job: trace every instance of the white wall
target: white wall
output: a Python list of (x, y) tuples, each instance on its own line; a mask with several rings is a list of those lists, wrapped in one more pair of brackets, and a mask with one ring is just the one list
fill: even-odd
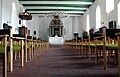
[(0, 28), (1, 28), (2, 16), (2, 0), (0, 0)]
[[(65, 41), (67, 39), (72, 39), (73, 37), (73, 33), (77, 33), (75, 32), (80, 33), (81, 33), (81, 29), (80, 25), (81, 25), (80, 19), (82, 18), (79, 17), (69, 17), (62, 19), (62, 20), (64, 27), (64, 37)], [(33, 20), (30, 22), (32, 24), (31, 27), (32, 28), (29, 27), (30, 30), (34, 29), (35, 27), (35, 23), (37, 23), (36, 28), (38, 25), (39, 27), (39, 35), (38, 33), (39, 37), (40, 37), (46, 40), (48, 40), (48, 31), (49, 25), (51, 21), (51, 19), (44, 17), (40, 17), (38, 21), (39, 22), (38, 24), (37, 22)], [(34, 25), (34, 27), (33, 29), (32, 25)], [(30, 26), (30, 24), (28, 25), (29, 26)], [(33, 21), (35, 22), (31, 22)]]
[(33, 16), (32, 20), (28, 20), (27, 23), (27, 25), (26, 25), (30, 31), (30, 35), (33, 36), (34, 35), (34, 31), (36, 31), (36, 37), (39, 37), (39, 17)]
[(83, 36), (81, 34), (83, 30), (82, 24), (82, 20), (83, 21), (81, 16), (76, 16), (71, 18), (73, 18), (73, 22), (72, 20), (73, 24), (73, 33), (79, 33), (79, 36)]
[[(24, 9), (22, 5), (19, 4), (19, 1), (15, 0), (13, 1), (12, 2), (12, 9), (11, 20), (11, 24), (10, 24), (12, 27), (12, 32), (15, 33), (13, 34), (18, 33), (18, 27), (22, 26), (19, 24), (19, 19), (20, 21), (19, 17), (19, 13), (24, 11), (22, 10)], [(14, 8), (13, 6), (14, 3)]]
[[(51, 21), (51, 19), (44, 17), (42, 17), (34, 16), (32, 20), (27, 21), (27, 26), (29, 30), (30, 28), (30, 35), (33, 35), (33, 32), (36, 31), (37, 31), (37, 37), (39, 37), (45, 40), (48, 40), (48, 33), (49, 35), (48, 31), (49, 25)], [(64, 27), (64, 37), (65, 41), (67, 39), (72, 39), (73, 37), (73, 33), (77, 33), (75, 32), (80, 33), (81, 33), (82, 29), (82, 27), (80, 26), (82, 22), (81, 19), (82, 21), (81, 17), (69, 17), (62, 19), (62, 20)], [(82, 35), (80, 34), (79, 34), (80, 36)]]
[(117, 28), (120, 28), (120, 25), (117, 24), (118, 23), (118, 16), (117, 6), (120, 1), (120, 0), (115, 0), (115, 6), (113, 11), (109, 13), (111, 14), (107, 15), (109, 16), (108, 19), (108, 21), (113, 21), (111, 20), (117, 21), (117, 23), (116, 22), (117, 26)]
[[(104, 26), (108, 27), (108, 22), (113, 20), (117, 21), (117, 5), (120, 0), (114, 0), (115, 2), (115, 7), (113, 11), (111, 11), (108, 15), (106, 12), (106, 0), (96, 0), (94, 3), (86, 12), (82, 17), (83, 22), (82, 25), (82, 26), (86, 26), (86, 15), (89, 14), (90, 16), (90, 28), (94, 28), (93, 27), (95, 28), (96, 24), (96, 7), (99, 5), (101, 8), (101, 20), (104, 21), (104, 24), (101, 24), (101, 27)], [(85, 29), (84, 28), (84, 30), (85, 30)]]
[(80, 33), (79, 36), (82, 37), (82, 33), (84, 29), (85, 31), (86, 26), (85, 28), (85, 24), (83, 27), (83, 22), (84, 22), (83, 18), (84, 20), (83, 16), (81, 16), (79, 21), (80, 23), (79, 28), (80, 26), (79, 30), (80, 28), (79, 33)]
[[(105, 10), (105, 3), (106, 5), (105, 0), (96, 0), (92, 6), (90, 7), (89, 8), (83, 16), (82, 19), (83, 17), (83, 25), (81, 25), (86, 27), (86, 22), (87, 14), (89, 14), (90, 18), (90, 28), (94, 28), (93, 27), (95, 28), (96, 24), (96, 9), (98, 5), (101, 7), (101, 17), (102, 15), (101, 20), (106, 20), (106, 10), (105, 12), (106, 8)], [(86, 30), (86, 28), (83, 29)], [(102, 24), (101, 26), (103, 26)], [(106, 25), (106, 22), (105, 23)]]
[(79, 17), (75, 16), (77, 17), (73, 17), (73, 27), (74, 25), (73, 30), (74, 28), (73, 32), (75, 33), (79, 33), (80, 27), (80, 17), (78, 16)]
[(64, 27), (64, 39), (72, 39), (73, 37), (73, 22), (71, 21), (73, 21), (72, 17), (70, 17), (66, 18), (62, 19), (62, 20)]
[[(0, 7), (0, 19), (3, 19), (1, 20), (0, 21), (0, 28), (3, 28), (3, 23), (5, 23), (10, 22), (8, 23), (11, 27), (12, 25), (12, 32), (14, 33), (18, 33), (18, 31), (17, 27), (20, 26), (19, 23), (19, 13), (23, 11), (23, 9), (24, 9), (22, 5), (20, 5), (18, 0), (0, 0), (0, 4), (1, 2)], [(12, 8), (12, 3), (14, 3), (16, 7)], [(13, 12), (14, 9), (14, 14), (12, 14)]]
[[(4, 23), (6, 23), (11, 21), (12, 9), (12, 0), (2, 0), (2, 25)], [(1, 29), (2, 27), (2, 26), (1, 24)]]

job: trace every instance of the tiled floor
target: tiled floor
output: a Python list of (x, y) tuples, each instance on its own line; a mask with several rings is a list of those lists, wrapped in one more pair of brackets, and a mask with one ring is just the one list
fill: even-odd
[(94, 61), (91, 61), (83, 59), (79, 56), (75, 55), (67, 50), (62, 47), (64, 46), (52, 46), (48, 51), (41, 53), (41, 55), (33, 59), (27, 63), (25, 64), (24, 68), (18, 67), (15, 68), (13, 72), (9, 72), (8, 75), (8, 77), (118, 77), (118, 73), (117, 75), (118, 69), (114, 67), (110, 67), (106, 70), (102, 70), (102, 67), (100, 66), (96, 66), (94, 65)]

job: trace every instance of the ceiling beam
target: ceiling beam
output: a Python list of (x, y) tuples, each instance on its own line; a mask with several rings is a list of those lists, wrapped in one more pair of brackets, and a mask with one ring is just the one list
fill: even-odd
[[(36, 14), (41, 15), (47, 15), (49, 13), (30, 13), (33, 14), (35, 14), (38, 15)], [(66, 13), (69, 14), (79, 15), (83, 15), (83, 13)]]
[(55, 5), (60, 4), (78, 4), (85, 5), (89, 5), (93, 4), (93, 2), (89, 2), (81, 1), (20, 1), (21, 4), (57, 4)]
[[(33, 0), (36, 1), (83, 1), (90, 2), (94, 2), (96, 0)], [(18, 0), (21, 1), (34, 1), (32, 0)]]
[(82, 10), (70, 9), (25, 9), (28, 11), (79, 11), (84, 13), (86, 10)]
[(41, 7), (39, 6), (44, 7), (56, 7), (54, 6), (61, 7), (70, 7), (83, 8), (87, 8), (91, 5), (85, 5), (73, 4), (56, 4), (58, 5), (54, 4), (21, 4), (26, 7), (31, 7), (29, 6), (34, 7), (39, 7), (37, 6)]
[[(44, 17), (48, 16), (45, 14), (38, 14), (40, 13), (36, 14), (33, 13), (32, 15), (35, 16)], [(68, 14), (68, 16), (81, 16), (83, 15), (77, 14)]]
[(70, 7), (52, 7), (44, 6), (46, 7), (42, 6), (43, 7), (39, 6), (41, 7), (37, 6), (36, 7), (34, 6), (25, 6), (25, 9), (67, 9), (80, 10), (87, 10), (87, 8), (82, 8)]
[[(83, 15), (84, 11), (55, 11), (58, 12), (63, 12), (68, 13), (81, 14), (82, 13)], [(54, 11), (29, 11), (27, 12), (34, 13), (47, 13), (56, 12)]]

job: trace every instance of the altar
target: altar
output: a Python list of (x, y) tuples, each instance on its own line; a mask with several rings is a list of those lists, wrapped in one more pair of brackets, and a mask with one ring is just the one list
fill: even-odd
[(49, 31), (48, 30), (49, 34), (49, 44), (51, 45), (55, 44), (59, 45), (63, 45), (64, 43), (64, 37), (62, 36), (64, 36), (63, 32), (64, 34), (63, 29), (63, 24), (59, 15), (56, 14), (54, 15), (53, 16), (48, 29)]
[(56, 36), (54, 37), (49, 37), (49, 44), (52, 45), (63, 45), (64, 44), (64, 40), (63, 37), (60, 37)]

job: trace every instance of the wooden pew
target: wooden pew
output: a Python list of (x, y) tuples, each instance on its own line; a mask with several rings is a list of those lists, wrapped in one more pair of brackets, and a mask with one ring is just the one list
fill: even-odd
[(21, 58), (20, 56), (21, 60), (21, 67), (25, 66), (24, 65), (24, 47), (25, 43), (24, 42), (25, 38), (19, 37), (12, 37), (14, 43), (15, 41), (19, 43), (16, 44), (13, 44), (13, 51), (18, 52), (16, 51), (20, 52)]
[[(14, 41), (13, 40), (23, 40), (23, 39), (10, 36), (13, 35), (11, 33), (11, 29), (1, 29), (0, 32), (1, 36), (2, 35), (8, 34), (9, 36), (7, 39), (8, 43), (7, 47), (8, 57), (7, 55), (8, 59), (9, 71), (13, 71), (13, 56), (14, 52), (12, 51), (18, 51), (19, 50), (20, 52), (20, 48), (23, 52), (23, 46), (22, 48), (23, 44), (22, 46), (23, 42), (21, 41), (21, 46), (19, 45), (17, 45), (13, 43)], [(21, 66), (23, 66), (23, 60), (24, 60), (22, 56), (21, 61)]]
[(117, 59), (118, 63), (118, 68), (119, 72), (118, 70), (119, 77), (120, 77), (120, 33), (116, 33), (115, 35), (117, 36), (118, 48), (118, 61)]
[[(8, 61), (9, 59), (7, 61), (9, 65), (10, 68), (9, 68), (9, 71), (13, 71), (13, 51), (12, 51), (11, 27), (7, 29), (0, 29), (0, 34), (1, 36), (8, 35), (8, 37), (7, 37), (7, 58), (10, 58), (10, 61)], [(3, 76), (6, 76), (4, 72)], [(7, 67), (4, 67), (6, 69)], [(9, 55), (8, 54), (9, 54)], [(8, 57), (9, 56), (9, 57)]]
[[(110, 43), (109, 39), (115, 40), (115, 33), (120, 32), (120, 29), (108, 29), (104, 27), (100, 33), (102, 33), (102, 36), (97, 37), (94, 39), (101, 39), (95, 42), (98, 43), (102, 42), (100, 43), (102, 44), (96, 44), (97, 46), (97, 53), (98, 55), (97, 56), (103, 57), (104, 61), (103, 59), (103, 68), (106, 69), (107, 67), (107, 63), (110, 56), (110, 52), (112, 51), (112, 54), (114, 50), (114, 54), (118, 54), (117, 53), (117, 44), (113, 43)], [(116, 62), (116, 57), (115, 59), (115, 64)], [(115, 57), (116, 55), (113, 56)], [(112, 33), (111, 34), (111, 32), (112, 32)], [(98, 51), (99, 50), (101, 51)], [(101, 53), (98, 53), (99, 52)], [(97, 62), (97, 64), (98, 64), (98, 63)]]
[(3, 73), (2, 77), (7, 77), (7, 61), (8, 63), (7, 57), (8, 59), (7, 54), (7, 47), (8, 43), (7, 38), (10, 36), (8, 35), (0, 35), (0, 53), (2, 56), (3, 61), (2, 64), (3, 68), (2, 73), (3, 71), (2, 75)]

